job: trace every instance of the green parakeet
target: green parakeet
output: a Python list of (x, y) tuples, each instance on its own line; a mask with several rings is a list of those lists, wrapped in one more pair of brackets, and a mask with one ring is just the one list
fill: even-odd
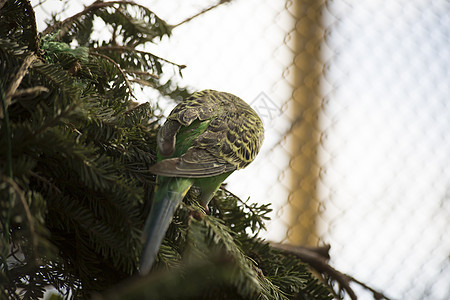
[(150, 171), (158, 176), (151, 210), (147, 218), (143, 232), (144, 247), (140, 262), (140, 272), (143, 276), (150, 271), (163, 239), (177, 207), (192, 186), (196, 186), (200, 191), (200, 197), (199, 201), (207, 210), (207, 205), (224, 180), (237, 169), (242, 169), (253, 161), (260, 149), (264, 136), (263, 124), (256, 112), (246, 103), (238, 97), (228, 93), (211, 90), (206, 90), (195, 93), (177, 105), (172, 111), (157, 135), (158, 154), (157, 163), (151, 167)]

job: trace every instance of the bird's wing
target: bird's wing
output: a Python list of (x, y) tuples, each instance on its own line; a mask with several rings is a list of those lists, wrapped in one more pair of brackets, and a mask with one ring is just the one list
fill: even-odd
[(262, 144), (263, 138), (263, 128), (262, 123), (256, 113), (252, 112), (250, 107), (244, 107), (245, 109), (230, 112), (219, 116), (211, 121), (207, 130), (200, 135), (196, 142), (197, 146), (207, 150), (212, 156), (219, 160), (235, 166), (237, 170), (245, 167), (254, 160)]
[(220, 109), (222, 103), (219, 98), (213, 96), (218, 92), (207, 90), (195, 93), (185, 100), (177, 105), (171, 112), (167, 120), (158, 132), (158, 140), (157, 138), (158, 150), (163, 157), (170, 157), (174, 152), (176, 144), (177, 135), (181, 127), (187, 127), (193, 123), (196, 120), (202, 121), (210, 119), (215, 116)]
[(207, 127), (202, 130), (193, 142), (191, 147), (185, 153), (178, 157), (165, 159), (159, 162), (150, 169), (154, 174), (171, 177), (177, 177), (201, 178), (217, 175), (246, 167), (256, 156), (262, 144), (264, 136), (264, 131), (262, 123), (255, 111), (241, 99), (231, 94), (206, 90), (194, 94), (174, 108), (158, 134), (158, 147), (161, 154), (166, 157), (170, 157), (174, 152), (177, 141), (177, 136), (181, 128), (188, 128), (195, 120), (202, 121), (208, 120)]
[(210, 177), (237, 170), (235, 166), (215, 157), (210, 153), (204, 149), (193, 147), (180, 157), (165, 159), (150, 167), (150, 171), (154, 174), (169, 177), (199, 178)]

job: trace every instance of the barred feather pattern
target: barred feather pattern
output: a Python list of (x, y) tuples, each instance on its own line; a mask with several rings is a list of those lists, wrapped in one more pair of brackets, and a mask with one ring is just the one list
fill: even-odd
[(189, 127), (195, 120), (209, 122), (207, 128), (192, 142), (192, 146), (182, 156), (169, 159), (164, 159), (152, 167), (151, 171), (158, 175), (168, 176), (172, 177), (177, 176), (196, 178), (202, 178), (221, 174), (243, 168), (252, 162), (260, 150), (264, 137), (264, 131), (262, 121), (254, 110), (240, 98), (229, 93), (210, 90), (204, 90), (193, 94), (174, 108), (158, 134), (158, 146), (160, 154), (164, 157), (169, 158), (174, 154), (177, 136), (181, 127)]

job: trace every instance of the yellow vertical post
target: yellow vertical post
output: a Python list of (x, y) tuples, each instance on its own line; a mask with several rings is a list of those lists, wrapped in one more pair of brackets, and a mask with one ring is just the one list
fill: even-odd
[(317, 229), (318, 207), (317, 184), (319, 177), (318, 152), (320, 135), (319, 126), (319, 118), (322, 100), (320, 89), (320, 81), (322, 74), (323, 66), (320, 59), (320, 47), (323, 41), (322, 12), (324, 2), (319, 0), (296, 0), (293, 8), (296, 19), (296, 24), (294, 36), (294, 49), (295, 53), (294, 66), (294, 74), (293, 103), (292, 112), (295, 122), (292, 127), (290, 144), (291, 150), (291, 174), (289, 203), (290, 207), (290, 223), (287, 237), (291, 244), (316, 245), (318, 240)]

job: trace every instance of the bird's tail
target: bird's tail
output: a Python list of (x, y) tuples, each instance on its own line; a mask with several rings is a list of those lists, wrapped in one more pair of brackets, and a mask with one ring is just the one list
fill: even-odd
[(146, 239), (140, 261), (140, 274), (145, 275), (150, 271), (163, 239), (169, 226), (175, 211), (178, 205), (184, 197), (192, 185), (192, 180), (186, 178), (168, 177), (159, 177), (158, 187), (157, 188), (153, 200), (151, 210), (145, 224), (143, 232), (143, 239)]

